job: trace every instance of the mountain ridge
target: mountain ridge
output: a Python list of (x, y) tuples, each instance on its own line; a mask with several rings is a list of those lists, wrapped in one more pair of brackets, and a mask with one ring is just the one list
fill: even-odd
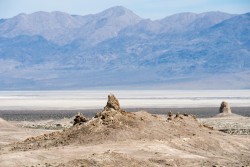
[[(33, 14), (44, 15), (43, 17), (33, 16), (31, 20), (35, 20), (37, 25), (26, 20), (17, 30), (14, 22), (22, 22), (23, 17), (31, 16), (22, 14), (14, 18), (18, 20), (6, 19), (0, 22), (0, 61), (2, 65), (0, 73), (1, 82), (0, 89), (77, 89), (101, 87), (135, 87), (180, 89), (184, 88), (189, 89), (199, 88), (206, 89), (237, 88), (235, 89), (250, 88), (250, 48), (250, 20), (249, 13), (238, 15), (216, 12), (208, 12), (199, 14), (189, 13), (182, 13), (166, 17), (160, 20), (143, 19), (124, 7), (119, 6), (111, 8), (99, 13), (84, 16), (72, 15), (61, 12), (39, 12)], [(39, 18), (45, 21), (40, 23)], [(55, 22), (58, 18), (60, 22)]]

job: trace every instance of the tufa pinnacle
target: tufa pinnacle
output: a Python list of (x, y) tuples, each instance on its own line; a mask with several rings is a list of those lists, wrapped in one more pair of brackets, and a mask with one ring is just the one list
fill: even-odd
[(108, 95), (108, 100), (106, 106), (105, 105), (104, 110), (107, 110), (112, 109), (117, 110), (117, 111), (121, 109), (120, 106), (118, 99), (112, 94)]
[(220, 113), (224, 113), (229, 114), (231, 113), (231, 109), (228, 103), (224, 101), (221, 103), (220, 109)]

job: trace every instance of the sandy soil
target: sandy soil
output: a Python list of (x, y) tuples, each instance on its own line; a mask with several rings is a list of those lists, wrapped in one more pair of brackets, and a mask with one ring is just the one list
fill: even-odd
[(53, 132), (52, 130), (48, 131), (39, 129), (35, 130), (26, 128), (21, 128), (20, 126), (16, 126), (0, 118), (0, 146), (3, 145), (5, 145), (14, 142), (20, 141), (32, 136), (40, 135), (45, 133), (49, 133)]

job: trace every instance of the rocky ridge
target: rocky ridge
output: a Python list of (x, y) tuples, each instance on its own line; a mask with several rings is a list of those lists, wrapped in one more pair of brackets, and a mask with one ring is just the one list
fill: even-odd
[(108, 97), (108, 101), (102, 112), (98, 113), (91, 119), (80, 124), (76, 124), (68, 129), (66, 129), (61, 132), (53, 132), (53, 133), (26, 139), (24, 142), (17, 143), (12, 149), (38, 149), (42, 147), (51, 147), (69, 145), (73, 143), (80, 144), (88, 144), (92, 143), (96, 141), (102, 142), (103, 141), (120, 141), (144, 139), (151, 140), (165, 140), (170, 139), (177, 135), (178, 136), (194, 136), (199, 133), (209, 133), (210, 129), (200, 124), (193, 115), (181, 114), (172, 115), (170, 119), (166, 116), (153, 115), (144, 111), (136, 112), (127, 112), (123, 110), (120, 106), (119, 102), (114, 95), (110, 94)]
[(39, 12), (27, 15), (22, 14), (12, 18), (0, 21), (0, 38), (1, 42), (0, 49), (1, 79), (0, 86), (1, 90), (13, 90), (22, 89), (29, 90), (38, 89), (45, 90), (60, 89), (64, 90), (71, 89), (97, 88), (101, 87), (108, 88), (112, 87), (129, 88), (161, 88), (176, 89), (181, 87), (185, 89), (248, 89), (250, 81), (249, 75), (250, 67), (249, 48), (250, 24), (249, 20), (250, 14), (234, 15), (218, 12), (211, 12), (199, 14), (185, 13), (169, 16), (161, 20), (153, 21), (146, 19), (142, 19), (129, 10), (122, 7), (115, 7), (98, 14), (83, 16), (73, 16), (65, 13), (57, 12), (48, 13), (44, 12)]

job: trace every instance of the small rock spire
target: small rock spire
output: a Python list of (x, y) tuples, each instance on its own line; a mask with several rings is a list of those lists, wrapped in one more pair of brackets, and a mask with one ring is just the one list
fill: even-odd
[(118, 99), (112, 94), (109, 94), (108, 96), (108, 100), (106, 106), (105, 105), (104, 110), (107, 110), (112, 109), (117, 110), (117, 111), (121, 109), (120, 106)]
[(220, 106), (220, 110), (219, 108), (221, 114), (222, 113), (228, 113), (226, 114), (232, 113), (231, 110), (230, 106), (227, 102), (223, 101)]

